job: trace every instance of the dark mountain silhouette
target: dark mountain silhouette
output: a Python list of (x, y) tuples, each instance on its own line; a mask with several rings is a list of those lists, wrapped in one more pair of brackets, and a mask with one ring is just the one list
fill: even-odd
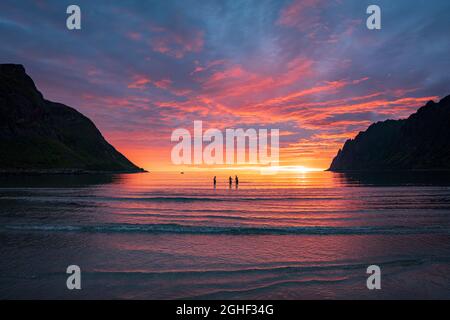
[(144, 171), (132, 163), (105, 140), (92, 121), (74, 109), (65, 105), (45, 100), (42, 95), (37, 89), (33, 81), (26, 73), (23, 65), (7, 64), (0, 64), (0, 172), (137, 172)]
[(347, 141), (331, 163), (329, 170), (337, 172), (360, 171), (396, 171), (429, 170), (437, 171), (442, 170), (450, 170), (450, 96), (446, 96), (438, 103), (430, 101), (407, 119), (399, 120), (389, 120), (372, 124), (365, 132), (361, 132), (353, 139)]

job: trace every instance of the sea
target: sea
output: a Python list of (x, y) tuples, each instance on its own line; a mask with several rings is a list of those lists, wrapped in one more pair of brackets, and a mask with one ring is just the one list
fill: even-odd
[[(428, 172), (351, 174), (324, 172), (288, 172), (271, 175), (250, 174), (231, 170), (218, 172), (155, 172), (139, 174), (0, 176), (0, 299), (450, 299), (450, 174)], [(67, 288), (67, 268), (72, 265), (79, 266), (81, 290)], [(380, 289), (368, 289), (368, 267), (374, 265), (380, 268)], [(239, 185), (228, 185), (228, 177), (239, 175)], [(217, 176), (217, 186), (213, 186), (213, 176)]]

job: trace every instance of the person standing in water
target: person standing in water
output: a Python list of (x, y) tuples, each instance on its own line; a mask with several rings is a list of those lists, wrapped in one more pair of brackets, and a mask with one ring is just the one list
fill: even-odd
[(229, 180), (229, 186), (231, 189), (232, 183), (232, 178), (230, 175)]
[(213, 180), (214, 188), (216, 188), (216, 182), (217, 184), (216, 177), (217, 176), (214, 176)]
[(235, 174), (235, 181), (236, 189), (238, 187), (239, 181), (237, 174), (236, 176)]

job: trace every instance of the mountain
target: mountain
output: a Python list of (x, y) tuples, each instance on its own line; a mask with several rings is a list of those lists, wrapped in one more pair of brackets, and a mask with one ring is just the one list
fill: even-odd
[(27, 75), (23, 66), (14, 64), (0, 64), (0, 172), (139, 172), (144, 171), (131, 162), (106, 141), (92, 121), (74, 109), (65, 105), (45, 100), (43, 96), (37, 89), (32, 79)]
[(353, 139), (346, 141), (343, 147), (332, 161), (329, 170), (337, 172), (358, 171), (396, 171), (429, 170), (437, 171), (442, 170), (450, 170), (450, 94), (438, 103), (430, 101), (407, 119), (399, 120), (389, 120), (372, 124), (365, 132), (361, 132)]

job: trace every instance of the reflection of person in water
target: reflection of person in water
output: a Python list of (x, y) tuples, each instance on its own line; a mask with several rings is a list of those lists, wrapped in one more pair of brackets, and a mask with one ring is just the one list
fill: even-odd
[(216, 188), (216, 182), (217, 184), (216, 177), (217, 176), (214, 176), (213, 180), (214, 188)]
[(229, 180), (229, 186), (231, 189), (232, 183), (232, 178), (230, 175)]

